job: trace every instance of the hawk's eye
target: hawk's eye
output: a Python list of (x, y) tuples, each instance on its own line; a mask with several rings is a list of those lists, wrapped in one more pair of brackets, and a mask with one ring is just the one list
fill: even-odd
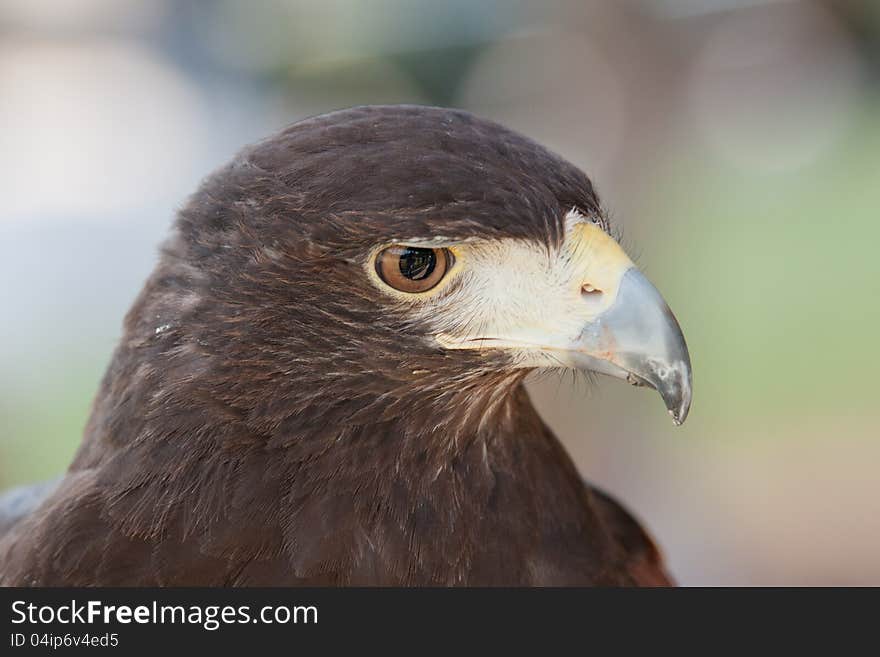
[(395, 245), (382, 250), (376, 257), (376, 270), (382, 281), (397, 290), (410, 293), (418, 293), (427, 291), (436, 286), (443, 278), (450, 266), (452, 257), (448, 249), (434, 249)]

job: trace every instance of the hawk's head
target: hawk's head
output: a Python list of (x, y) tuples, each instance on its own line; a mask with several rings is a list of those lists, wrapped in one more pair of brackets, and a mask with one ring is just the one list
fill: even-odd
[(613, 237), (589, 179), (576, 168), (525, 137), (462, 111), (411, 106), (356, 108), (312, 118), (242, 152), (233, 163), (211, 176), (182, 212), (175, 237), (166, 246), (162, 264), (128, 319), (129, 345), (143, 350), (157, 401), (168, 414), (169, 389), (187, 387), (187, 399), (219, 398), (236, 418), (260, 428), (277, 429), (293, 414), (312, 423), (367, 423), (406, 414), (416, 422), (437, 424), (454, 408), (478, 400), (483, 408), (502, 407), (501, 399), (530, 369), (560, 367), (593, 370), (657, 389), (677, 424), (685, 420), (691, 402), (691, 368), (680, 326), (655, 288), (636, 268)]

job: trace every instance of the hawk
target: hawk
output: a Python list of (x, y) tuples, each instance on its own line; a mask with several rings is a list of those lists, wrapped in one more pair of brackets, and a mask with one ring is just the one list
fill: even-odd
[(204, 182), (180, 212), (156, 267), (125, 319), (123, 335), (98, 391), (81, 446), (65, 475), (56, 482), (7, 494), (0, 511), (0, 584), (11, 585), (661, 585), (671, 583), (651, 538), (622, 506), (581, 479), (571, 459), (535, 411), (522, 383), (534, 369), (565, 368), (598, 372), (657, 390), (676, 424), (685, 421), (691, 401), (691, 369), (685, 339), (666, 302), (618, 244), (589, 178), (574, 166), (525, 137), (463, 111), (416, 106), (370, 106), (339, 111), (304, 120), (245, 150)]

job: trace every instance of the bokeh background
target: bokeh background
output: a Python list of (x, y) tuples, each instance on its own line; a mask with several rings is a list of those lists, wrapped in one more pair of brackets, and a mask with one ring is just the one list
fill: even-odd
[(873, 0), (816, 1), (690, 0), (505, 2), (501, 0), (282, 0), (197, 2), (193, 0), (1, 0), (0, 22), (0, 487), (53, 476), (64, 468), (78, 444), (93, 394), (120, 332), (121, 319), (151, 268), (174, 213), (199, 180), (243, 145), (307, 115), (356, 104), (407, 102), (463, 107), (501, 122), (551, 147), (589, 173), (624, 233), (624, 242), (672, 305), (688, 337), (695, 369), (695, 402), (687, 425), (674, 428), (656, 396), (607, 379), (592, 387), (562, 376), (532, 382), (532, 395), (587, 477), (622, 499), (652, 529), (682, 584), (880, 584), (880, 412), (878, 394), (880, 306), (880, 3)]

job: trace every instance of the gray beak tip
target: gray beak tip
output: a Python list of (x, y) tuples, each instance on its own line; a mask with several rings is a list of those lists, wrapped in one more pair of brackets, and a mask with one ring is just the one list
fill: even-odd
[(676, 408), (667, 410), (672, 418), (673, 424), (676, 426), (681, 426), (687, 418), (689, 410), (689, 405), (683, 403)]
[(662, 398), (675, 425), (680, 427), (688, 417), (692, 399), (692, 393), (690, 369), (689, 367), (678, 376), (672, 376), (670, 380), (659, 382), (656, 387)]

